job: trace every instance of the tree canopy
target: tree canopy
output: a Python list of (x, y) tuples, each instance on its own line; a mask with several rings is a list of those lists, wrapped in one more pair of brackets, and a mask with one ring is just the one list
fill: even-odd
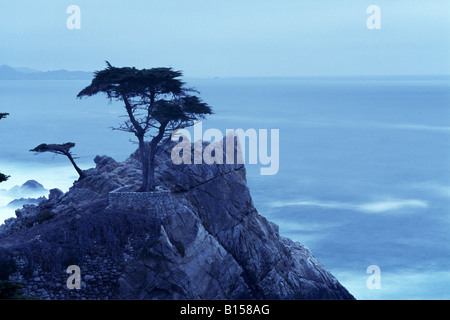
[(10, 177), (2, 173), (0, 173), (0, 182), (3, 182), (5, 181)]
[(189, 93), (198, 93), (194, 89), (185, 87), (185, 83), (178, 78), (182, 76), (182, 71), (176, 71), (171, 68), (162, 67), (147, 69), (137, 69), (133, 67), (114, 67), (107, 61), (107, 68), (96, 72), (91, 84), (79, 92), (78, 98), (93, 96), (99, 93), (105, 93), (110, 101), (115, 100), (124, 102), (128, 118), (120, 127), (115, 129), (133, 133), (137, 136), (143, 136), (155, 129), (155, 135), (159, 134), (159, 128), (163, 126), (163, 132), (193, 125), (195, 120), (203, 119), (205, 115), (212, 114), (212, 109), (198, 97)]

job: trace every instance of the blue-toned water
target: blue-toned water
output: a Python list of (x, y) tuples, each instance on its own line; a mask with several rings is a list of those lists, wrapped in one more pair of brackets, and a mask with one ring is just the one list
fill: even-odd
[[(324, 265), (359, 299), (450, 299), (450, 209), (450, 79), (412, 78), (391, 78), (218, 79), (188, 80), (188, 85), (196, 87), (204, 100), (213, 107), (216, 114), (203, 123), (203, 129), (216, 128), (225, 133), (225, 129), (280, 129), (280, 168), (275, 176), (260, 176), (259, 165), (247, 165), (248, 181), (255, 205), (260, 213), (280, 226), (280, 233), (308, 246)], [(42, 143), (61, 143), (71, 141), (77, 144), (74, 150), (83, 169), (93, 166), (93, 158), (98, 154), (107, 154), (118, 160), (124, 159), (137, 147), (128, 141), (133, 136), (109, 129), (121, 121), (122, 107), (117, 102), (109, 105), (104, 95), (78, 101), (76, 94), (89, 83), (85, 81), (0, 81), (0, 112), (10, 112), (9, 117), (0, 121), (1, 148), (0, 171), (12, 177), (0, 187), (6, 189), (30, 179), (38, 180), (47, 188), (58, 187), (66, 191), (77, 177), (66, 158), (44, 154), (34, 155), (28, 150)], [(376, 264), (381, 270), (381, 289), (368, 289), (366, 268)], [(14, 212), (2, 210), (1, 220)]]

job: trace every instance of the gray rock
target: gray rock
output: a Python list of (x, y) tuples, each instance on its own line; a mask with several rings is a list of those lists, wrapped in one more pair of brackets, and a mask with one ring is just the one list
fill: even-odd
[(7, 207), (12, 208), (19, 208), (25, 205), (39, 205), (39, 203), (47, 199), (44, 197), (40, 197), (38, 198), (26, 198), (16, 199), (12, 201), (7, 204)]
[(88, 275), (84, 276), (84, 281), (88, 282), (92, 281), (95, 281), (95, 277), (91, 275)]
[(94, 159), (94, 161), (98, 167), (105, 166), (113, 164), (117, 163), (116, 162), (113, 158), (103, 155), (105, 156), (96, 156)]
[(65, 194), (64, 193), (64, 192), (59, 189), (55, 188), (53, 189), (51, 189), (49, 193), (49, 199), (50, 201), (58, 199)]
[[(83, 282), (89, 283), (89, 290), (76, 292), (65, 290), (62, 295), (73, 298), (154, 299), (353, 299), (352, 295), (330, 274), (305, 246), (280, 235), (278, 227), (259, 214), (254, 206), (246, 181), (246, 173), (244, 165), (174, 165), (170, 158), (170, 152), (175, 143), (167, 142), (157, 155), (156, 181), (164, 201), (149, 202), (146, 210), (139, 210), (109, 207), (109, 193), (120, 188), (131, 193), (140, 189), (141, 174), (140, 165), (135, 153), (122, 163), (105, 156), (96, 158), (96, 168), (87, 170), (87, 178), (76, 182), (64, 196), (55, 197), (36, 206), (29, 206), (19, 210), (16, 219), (0, 230), (0, 252), (27, 255), (29, 243), (33, 243), (33, 264), (58, 266), (68, 257), (75, 261), (83, 257), (84, 264), (82, 270)], [(42, 222), (36, 218), (46, 210), (56, 213), (52, 219)], [(30, 219), (39, 223), (33, 227), (28, 223)], [(32, 241), (38, 233), (40, 242)]]

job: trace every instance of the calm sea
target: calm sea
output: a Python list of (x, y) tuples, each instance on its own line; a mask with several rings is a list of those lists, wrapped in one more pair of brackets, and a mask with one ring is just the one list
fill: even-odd
[[(446, 78), (395, 78), (187, 79), (188, 85), (198, 89), (202, 98), (213, 107), (215, 114), (203, 123), (203, 129), (216, 128), (225, 133), (225, 129), (280, 129), (280, 168), (275, 176), (260, 176), (259, 165), (247, 165), (248, 182), (256, 208), (263, 215), (280, 226), (280, 233), (308, 246), (324, 265), (359, 299), (450, 299), (450, 267), (450, 121), (450, 80)], [(10, 180), (0, 185), (0, 189), (7, 189), (31, 179), (39, 181), (48, 189), (58, 187), (66, 192), (77, 176), (65, 158), (46, 154), (35, 155), (28, 151), (41, 143), (76, 142), (75, 152), (81, 167), (85, 169), (94, 166), (93, 159), (97, 154), (111, 156), (117, 160), (124, 160), (137, 147), (130, 141), (131, 135), (109, 129), (122, 121), (123, 110), (119, 102), (110, 104), (103, 95), (81, 100), (75, 95), (90, 82), (84, 81), (0, 81), (0, 112), (9, 112), (9, 117), (0, 121), (0, 171), (11, 176)], [(365, 272), (370, 265), (380, 266), (381, 289), (368, 289), (366, 282), (371, 275)], [(14, 215), (14, 210), (2, 208), (0, 212), (1, 221)], [(11, 200), (4, 197), (0, 199), (0, 208)]]

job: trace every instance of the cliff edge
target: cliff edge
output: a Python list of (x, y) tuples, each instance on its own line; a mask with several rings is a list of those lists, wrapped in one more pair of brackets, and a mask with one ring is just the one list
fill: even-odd
[[(245, 165), (183, 165), (174, 165), (169, 154), (175, 143), (168, 141), (157, 154), (157, 191), (147, 195), (137, 195), (141, 179), (140, 164), (135, 153), (123, 162), (117, 162), (108, 156), (95, 157), (96, 167), (85, 171), (88, 177), (75, 183), (67, 193), (52, 188), (48, 198), (37, 205), (26, 205), (0, 227), (0, 261), (9, 265), (8, 279), (22, 282), (25, 296), (35, 296), (45, 299), (353, 299), (352, 295), (330, 274), (305, 246), (280, 235), (277, 226), (259, 214), (255, 208), (246, 181)], [(79, 266), (81, 276), (81, 289), (67, 289), (67, 280), (70, 275), (66, 271), (69, 265)]]

